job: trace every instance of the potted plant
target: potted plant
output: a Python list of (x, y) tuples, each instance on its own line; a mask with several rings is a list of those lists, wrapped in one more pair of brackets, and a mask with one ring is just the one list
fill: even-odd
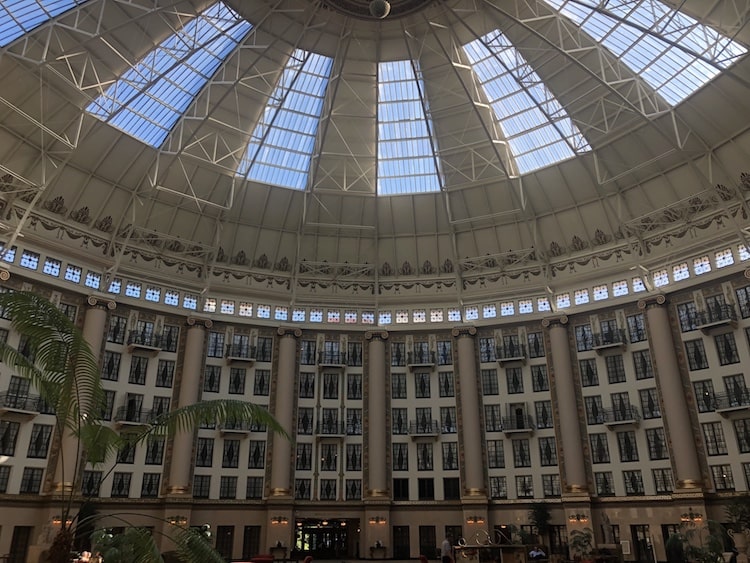
[(549, 536), (551, 515), (548, 504), (541, 502), (536, 502), (532, 504), (528, 514), (529, 522), (533, 525), (536, 530), (538, 538), (538, 543), (546, 544), (549, 538)]
[(586, 561), (591, 559), (591, 555), (593, 551), (593, 531), (589, 528), (584, 528), (582, 529), (576, 529), (570, 532), (569, 546), (573, 553), (574, 560)]
[(742, 494), (731, 499), (725, 509), (729, 527), (728, 533), (732, 539), (735, 547), (739, 553), (745, 553), (747, 546), (747, 533), (750, 528), (750, 494)]

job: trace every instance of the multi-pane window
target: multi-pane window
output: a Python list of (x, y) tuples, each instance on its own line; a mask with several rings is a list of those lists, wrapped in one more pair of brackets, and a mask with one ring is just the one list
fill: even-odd
[(621, 463), (622, 462), (632, 462), (640, 460), (639, 459), (634, 431), (624, 431), (616, 433)]
[(735, 292), (737, 298), (737, 302), (739, 307), (742, 318), (746, 318), (750, 317), (750, 286), (746, 286), (741, 288), (736, 289)]
[(555, 437), (540, 437), (539, 440), (540, 464), (543, 466), (554, 466), (558, 464), (557, 457)]
[(397, 471), (408, 471), (408, 443), (399, 443), (397, 442), (392, 444), (393, 456), (393, 469)]
[(17, 438), (20, 427), (20, 423), (14, 421), (0, 420), (0, 455), (7, 456), (14, 456)]
[(721, 422), (711, 422), (709, 423), (702, 423), (702, 427), (706, 448), (707, 454), (713, 456), (727, 454), (727, 447)]
[(737, 440), (738, 448), (741, 453), (750, 453), (750, 419), (738, 419), (733, 422)]
[(614, 496), (615, 492), (613, 474), (610, 472), (595, 472), (594, 476), (596, 491), (598, 496)]
[(347, 374), (347, 400), (362, 400), (362, 374)]
[(442, 460), (443, 470), (458, 470), (458, 446), (457, 442), (442, 442)]
[(315, 390), (315, 374), (312, 372), (301, 372), (299, 378), (299, 398), (314, 398)]
[(22, 494), (38, 494), (41, 488), (43, 473), (43, 468), (30, 468), (28, 467), (23, 470), (19, 493)]
[(362, 417), (362, 408), (346, 408), (346, 435), (361, 435), (363, 430)]
[(648, 350), (633, 351), (633, 362), (635, 374), (637, 380), (649, 379), (654, 377), (650, 354)]
[(428, 471), (434, 469), (433, 450), (433, 443), (421, 442), (417, 444), (417, 469), (420, 471)]
[(587, 424), (604, 424), (604, 413), (601, 396), (597, 395), (598, 396), (590, 396), (584, 397), (584, 403), (587, 420)]
[(216, 365), (206, 365), (204, 373), (204, 392), (213, 392), (218, 393), (219, 391), (221, 375), (221, 367)]
[(501, 410), (501, 405), (495, 404), (484, 404), (485, 422), (485, 428), (486, 432), (499, 432), (503, 430)]
[(438, 376), (439, 384), (439, 397), (452, 397), (455, 395), (455, 391), (454, 376), (453, 372), (439, 372)]
[(161, 474), (159, 473), (144, 473), (142, 482), (141, 493), (141, 498), (154, 498), (158, 496)]
[(441, 432), (444, 434), (452, 434), (457, 432), (456, 419), (456, 407), (440, 407), (440, 412)]
[(452, 350), (452, 341), (437, 341), (437, 355), (438, 365), (449, 365), (453, 363)]
[(595, 433), (589, 435), (592, 458), (592, 463), (598, 464), (599, 463), (610, 463), (610, 456), (608, 446), (607, 434), (601, 433)]
[(362, 367), (363, 350), (361, 342), (349, 342), (347, 345), (347, 365), (350, 367)]
[(734, 490), (735, 488), (731, 466), (727, 464), (722, 464), (720, 465), (712, 465), (710, 468), (715, 488), (717, 491)]
[(406, 361), (405, 342), (391, 342), (391, 367), (402, 367), (406, 365)]
[(547, 391), (549, 390), (549, 384), (546, 365), (532, 365), (531, 370), (532, 388), (534, 392)]
[(529, 439), (517, 439), (512, 441), (512, 447), (513, 451), (514, 467), (531, 467), (531, 461)]
[(493, 499), (507, 499), (507, 482), (506, 477), (502, 476), (491, 476), (490, 479), (490, 497)]
[(406, 408), (393, 408), (391, 412), (392, 412), (392, 433), (395, 435), (403, 435), (408, 433), (408, 417)]
[(207, 336), (207, 357), (221, 358), (224, 354), (224, 350), (225, 334), (222, 332), (210, 331)]
[(303, 365), (315, 365), (316, 361), (316, 357), (315, 353), (316, 349), (316, 342), (313, 340), (302, 340), (300, 343), (300, 363)]
[(104, 352), (101, 377), (104, 380), (117, 381), (119, 377), (119, 372), (121, 360), (121, 354), (119, 353), (108, 350)]
[(624, 482), (626, 495), (630, 496), (637, 495), (642, 495), (645, 493), (641, 470), (630, 470), (628, 471), (623, 471), (623, 480)]
[(668, 494), (674, 492), (674, 483), (671, 469), (667, 468), (654, 468), (652, 472), (654, 480), (655, 490), (657, 494)]
[(495, 362), (496, 360), (496, 345), (494, 337), (480, 337), (479, 342), (480, 362), (484, 363)]
[(516, 490), (518, 498), (533, 498), (534, 495), (533, 490), (533, 480), (531, 475), (525, 475), (523, 476), (516, 476)]
[(743, 406), (749, 403), (748, 393), (743, 373), (723, 377), (724, 385), (726, 392), (729, 406)]
[(266, 446), (266, 442), (259, 440), (253, 440), (249, 442), (248, 469), (261, 469), (265, 467)]
[(620, 392), (618, 393), (612, 393), (610, 396), (613, 412), (613, 417), (615, 421), (632, 420), (634, 415), (630, 406), (629, 392)]
[(299, 407), (297, 414), (297, 434), (309, 435), (312, 434), (313, 428), (313, 409), (310, 407)]
[(246, 483), (246, 499), (253, 500), (258, 500), (262, 499), (263, 491), (263, 477), (253, 476), (248, 476)]
[(646, 419), (660, 418), (661, 416), (659, 401), (658, 400), (656, 388), (648, 388), (639, 390), (640, 401), (643, 418)]
[(392, 480), (393, 492), (393, 500), (409, 500), (409, 479), (405, 478), (395, 478)]
[(46, 458), (52, 431), (52, 425), (34, 424), (32, 428), (31, 436), (27, 452), (27, 457), (32, 458)]
[(210, 492), (211, 475), (194, 475), (193, 479), (193, 483), (192, 490), (194, 498), (205, 499), (209, 498)]
[(339, 373), (327, 372), (323, 374), (323, 399), (338, 399), (339, 395)]
[(136, 445), (126, 442), (119, 450), (116, 457), (117, 463), (128, 464), (134, 464)]
[(295, 466), (296, 470), (311, 470), (312, 454), (312, 443), (302, 443), (298, 442), (296, 445), (296, 457)]
[(266, 337), (258, 336), (256, 344), (256, 360), (260, 362), (270, 362), (271, 360), (273, 349), (273, 339), (270, 337)]
[(152, 415), (156, 417), (162, 416), (170, 410), (171, 397), (157, 396), (153, 398), (152, 411)]
[(709, 366), (702, 338), (685, 342), (686, 353), (690, 371), (696, 370), (707, 369)]
[(579, 361), (580, 374), (582, 387), (587, 387), (599, 385), (596, 363), (595, 359), (585, 359)]
[(680, 327), (682, 332), (686, 332), (696, 330), (698, 318), (696, 303), (691, 301), (691, 302), (682, 303), (677, 305), (677, 311)]
[(337, 500), (337, 494), (336, 490), (337, 480), (333, 479), (321, 479), (320, 484), (320, 500)]
[(593, 332), (590, 323), (585, 325), (579, 325), (575, 327), (575, 334), (577, 351), (580, 352), (587, 351), (593, 349)]
[(612, 384), (625, 382), (626, 378), (623, 359), (622, 355), (611, 355), (605, 357), (605, 361), (609, 383)]
[(211, 438), (198, 438), (196, 452), (196, 467), (211, 467), (213, 460), (214, 440)]
[(103, 392), (104, 398), (102, 406), (101, 416), (103, 420), (111, 421), (113, 415), (116, 392), (112, 390), (104, 390)]
[(434, 480), (431, 478), (420, 478), (417, 480), (418, 492), (418, 500), (434, 500)]
[(148, 362), (149, 359), (146, 357), (133, 355), (131, 361), (129, 379), (129, 383), (141, 385), (145, 385)]
[(115, 472), (113, 476), (111, 492), (111, 497), (116, 498), (127, 498), (129, 495), (132, 474), (123, 472)]
[(443, 490), (444, 500), (460, 500), (461, 496), (460, 479), (456, 477), (444, 477), (443, 480)]
[(545, 356), (545, 351), (543, 341), (543, 336), (541, 332), (531, 332), (527, 334), (528, 350), (528, 354), (530, 358), (539, 358)]
[(403, 373), (394, 373), (391, 377), (391, 390), (393, 399), (407, 399), (407, 394), (406, 375)]
[(160, 465), (163, 460), (165, 444), (165, 439), (162, 437), (152, 437), (147, 441), (146, 448), (145, 465)]
[(520, 367), (510, 367), (505, 370), (506, 374), (507, 390), (508, 394), (515, 394), (524, 393), (522, 372)]
[(243, 395), (245, 391), (246, 375), (246, 368), (241, 368), (234, 367), (230, 368), (229, 383), (228, 394)]
[(220, 476), (219, 497), (221, 499), (236, 499), (237, 495), (237, 486), (238, 478), (235, 476)]
[(559, 474), (552, 474), (550, 475), (542, 475), (543, 494), (545, 498), (557, 498), (561, 496), (561, 491), (560, 478)]
[(717, 334), (714, 338), (720, 365), (726, 365), (738, 363), (740, 360), (735, 339), (733, 333)]
[(239, 467), (240, 440), (226, 439), (223, 444), (222, 465), (223, 468), (235, 468)]
[(346, 444), (346, 471), (362, 471), (362, 444)]
[(127, 322), (127, 318), (113, 315), (110, 318), (109, 326), (107, 334), (107, 341), (113, 343), (120, 344), (124, 344), (126, 334)]
[(85, 470), (82, 475), (81, 492), (84, 497), (98, 497), (100, 494), (100, 488), (103, 476), (103, 472), (101, 471)]
[(645, 341), (647, 337), (644, 316), (642, 313), (638, 313), (638, 314), (627, 316), (626, 320), (628, 329), (628, 335), (631, 343), (635, 343)]
[(163, 329), (161, 343), (161, 347), (163, 351), (175, 353), (177, 351), (177, 347), (179, 340), (179, 326), (173, 325), (165, 325)]
[(697, 407), (699, 412), (712, 412), (715, 408), (715, 397), (713, 383), (711, 380), (700, 380), (693, 383), (695, 394)]
[(481, 369), (482, 394), (485, 396), (492, 395), (499, 395), (499, 387), (497, 373), (497, 369)]
[(648, 448), (649, 459), (652, 460), (668, 459), (668, 454), (664, 430), (663, 428), (659, 427), (656, 428), (646, 429), (646, 436)]
[(270, 384), (271, 374), (270, 370), (264, 369), (256, 369), (255, 372), (253, 387), (253, 394), (256, 396), (268, 396), (270, 392)]
[(325, 434), (338, 434), (342, 429), (339, 425), (339, 409), (333, 408), (324, 408), (321, 410), (320, 431)]
[(430, 384), (430, 376), (429, 372), (419, 372), (414, 374), (415, 394), (416, 398), (430, 398), (431, 393)]
[(495, 468), (505, 468), (504, 451), (503, 440), (489, 440), (487, 443), (487, 447), (488, 467), (492, 469)]
[(551, 401), (546, 400), (544, 401), (538, 401), (534, 402), (536, 415), (536, 424), (538, 429), (549, 428), (553, 428), (553, 422)]
[(321, 471), (337, 471), (338, 448), (338, 444), (332, 443), (322, 443), (320, 450), (321, 454), (320, 463), (320, 467)]
[(173, 384), (175, 365), (175, 360), (159, 360), (157, 370), (155, 386), (163, 388), (171, 388)]

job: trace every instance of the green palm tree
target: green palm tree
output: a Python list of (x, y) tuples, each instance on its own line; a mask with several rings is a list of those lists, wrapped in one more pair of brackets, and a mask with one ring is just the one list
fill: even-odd
[[(0, 311), (11, 320), (12, 327), (21, 334), (22, 350), (0, 343), (0, 359), (37, 389), (41, 399), (54, 414), (57, 443), (75, 444), (75, 448), (60, 448), (59, 455), (82, 459), (94, 465), (102, 464), (122, 448), (139, 444), (157, 435), (170, 436), (178, 432), (191, 431), (203, 423), (259, 423), (287, 438), (287, 434), (271, 414), (262, 406), (240, 400), (212, 400), (184, 406), (164, 413), (148, 423), (126, 434), (119, 434), (103, 419), (104, 395), (101, 383), (99, 362), (82, 333), (61, 310), (47, 299), (32, 292), (13, 291), (0, 295)], [(60, 526), (49, 551), (50, 563), (69, 563), (76, 529), (101, 532), (96, 525), (97, 515), (79, 515), (78, 507), (84, 499), (75, 491), (84, 465), (75, 461), (73, 475), (63, 475), (61, 481), (75, 484), (72, 488), (55, 491), (60, 505)], [(178, 525), (169, 525), (166, 532), (175, 543), (175, 551), (182, 560), (206, 563), (223, 562), (222, 558), (198, 532)], [(128, 543), (129, 560), (136, 563), (160, 561), (159, 551), (151, 534), (132, 531), (126, 535), (134, 540)]]

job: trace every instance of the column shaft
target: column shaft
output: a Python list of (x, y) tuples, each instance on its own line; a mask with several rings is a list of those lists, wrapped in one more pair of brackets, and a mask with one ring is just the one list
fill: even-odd
[[(278, 363), (276, 391), (274, 399), (275, 405), (274, 414), (277, 420), (290, 436), (294, 436), (293, 424), (294, 420), (294, 399), (296, 395), (294, 386), (297, 354), (297, 339), (302, 333), (298, 330), (278, 329), (280, 337)], [(271, 491), (272, 496), (288, 496), (292, 493), (290, 487), (292, 452), (292, 442), (274, 435), (273, 439), (272, 462)]]
[(482, 436), (480, 418), (481, 405), (478, 384), (474, 338), (477, 330), (472, 327), (467, 329), (453, 329), (453, 335), (457, 337), (458, 366), (460, 389), (461, 427), (461, 434), (464, 456), (465, 492), (470, 496), (486, 494), (482, 456)]
[(387, 445), (386, 418), (387, 395), (386, 386), (386, 345), (384, 339), (387, 338), (387, 333), (372, 335), (368, 345), (368, 422), (367, 426), (368, 440), (368, 496), (387, 496), (387, 471), (386, 462), (387, 458), (385, 454)]

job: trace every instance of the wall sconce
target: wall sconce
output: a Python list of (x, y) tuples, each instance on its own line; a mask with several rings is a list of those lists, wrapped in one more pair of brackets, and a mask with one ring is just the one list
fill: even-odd
[(375, 525), (385, 525), (386, 523), (386, 518), (380, 516), (377, 516), (369, 518), (369, 523)]
[(682, 523), (686, 523), (693, 524), (702, 522), (703, 516), (701, 513), (693, 512), (693, 508), (689, 508), (688, 512), (681, 514), (680, 518)]
[(471, 516), (467, 517), (466, 522), (469, 524), (484, 524), (485, 520), (482, 516), (473, 515), (475, 516)]
[[(58, 526), (62, 524), (62, 520), (61, 516), (57, 515), (56, 515), (52, 517), (51, 523), (54, 525)], [(65, 525), (70, 526), (72, 523), (72, 519), (68, 518)]]
[(271, 519), (271, 523), (274, 525), (284, 525), (288, 524), (289, 520), (286, 516), (273, 516)]
[(171, 516), (167, 517), (167, 520), (170, 524), (179, 526), (183, 526), (187, 525), (188, 521), (187, 517), (180, 515), (173, 515), (175, 516)]
[(573, 513), (569, 515), (569, 521), (572, 523), (584, 523), (588, 522), (588, 515), (584, 513), (581, 514), (577, 513)]

